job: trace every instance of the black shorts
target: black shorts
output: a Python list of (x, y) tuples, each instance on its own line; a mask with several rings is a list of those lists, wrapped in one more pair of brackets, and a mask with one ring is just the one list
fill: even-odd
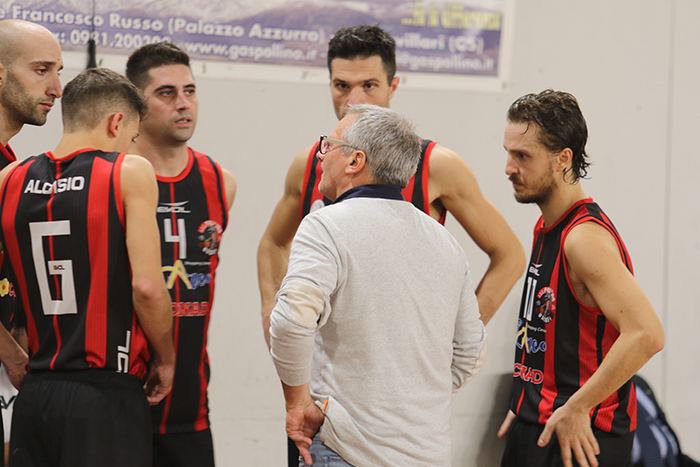
[[(552, 436), (548, 445), (544, 447), (538, 447), (537, 442), (544, 428), (544, 425), (523, 422), (516, 418), (511, 426), (508, 436), (506, 446), (500, 467), (559, 467), (563, 466), (560, 447), (556, 435)], [(631, 452), (634, 438), (634, 432), (623, 435), (612, 435), (593, 427), (593, 432), (598, 442), (601, 454), (597, 456), (599, 467), (626, 467), (630, 465)], [(573, 466), (579, 466), (572, 452)]]
[(214, 458), (212, 436), (210, 428), (202, 431), (184, 433), (162, 434), (153, 434), (153, 466), (156, 467), (214, 467)]
[(95, 467), (151, 467), (152, 445), (150, 413), (141, 380), (134, 376), (101, 370), (88, 370), (72, 372), (29, 372), (15, 402), (12, 421), (10, 449), (10, 464), (14, 467)]

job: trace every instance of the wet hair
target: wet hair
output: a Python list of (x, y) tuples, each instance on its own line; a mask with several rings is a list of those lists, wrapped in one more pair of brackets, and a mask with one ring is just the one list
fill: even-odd
[(126, 75), (131, 82), (143, 91), (147, 87), (151, 80), (149, 73), (150, 69), (170, 65), (182, 65), (190, 67), (190, 60), (188, 54), (175, 45), (169, 42), (158, 42), (149, 44), (142, 47), (132, 53), (127, 62), (126, 71)]
[(64, 129), (68, 134), (79, 130), (89, 131), (95, 128), (110, 112), (123, 112), (126, 120), (133, 118), (143, 119), (147, 112), (147, 105), (141, 92), (128, 80), (123, 76), (111, 70), (104, 68), (92, 68), (82, 72), (67, 84), (63, 90), (62, 105), (62, 113)]
[(330, 41), (327, 57), (328, 72), (332, 72), (331, 67), (332, 61), (336, 58), (351, 60), (357, 58), (368, 58), (376, 55), (380, 57), (390, 85), (396, 73), (396, 43), (391, 35), (376, 25), (359, 25), (338, 30)]
[(537, 94), (528, 94), (519, 98), (510, 106), (507, 116), (509, 122), (516, 123), (536, 124), (540, 129), (537, 133), (538, 141), (553, 153), (559, 152), (566, 148), (570, 149), (573, 154), (571, 168), (564, 173), (565, 177), (570, 173), (573, 177), (572, 183), (576, 183), (579, 179), (585, 178), (590, 163), (585, 150), (588, 134), (586, 122), (575, 97), (569, 93), (548, 89)]
[(404, 188), (415, 173), (420, 157), (420, 140), (413, 125), (406, 117), (391, 109), (368, 104), (350, 106), (346, 115), (357, 115), (355, 121), (344, 130), (342, 137), (352, 148), (344, 146), (340, 149), (346, 154), (350, 152), (355, 148), (364, 152), (374, 182), (379, 184), (396, 185)]

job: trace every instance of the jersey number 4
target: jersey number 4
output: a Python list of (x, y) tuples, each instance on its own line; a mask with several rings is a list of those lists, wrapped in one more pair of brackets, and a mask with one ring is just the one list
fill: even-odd
[[(33, 222), (29, 224), (30, 230), (33, 260), (44, 314), (49, 315), (77, 314), (77, 307), (73, 271), (73, 265), (71, 260), (46, 260), (44, 253), (43, 242), (44, 237), (49, 237), (65, 235), (70, 235), (70, 221), (65, 221)], [(55, 301), (52, 297), (49, 285), (49, 275), (56, 276), (61, 276), (62, 289), (60, 295), (61, 299)], [(48, 275), (46, 266), (48, 263)]]
[(166, 242), (171, 243), (178, 243), (178, 257), (181, 259), (185, 259), (187, 255), (187, 244), (185, 223), (185, 219), (181, 218), (177, 219), (177, 228), (178, 232), (176, 236), (173, 232), (173, 227), (171, 219), (163, 219), (164, 225), (164, 237)]

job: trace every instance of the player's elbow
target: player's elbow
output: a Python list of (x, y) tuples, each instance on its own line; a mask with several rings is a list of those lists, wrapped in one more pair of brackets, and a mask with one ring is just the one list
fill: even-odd
[(665, 335), (662, 327), (659, 325), (658, 329), (655, 332), (651, 333), (651, 344), (650, 342), (651, 351), (655, 354), (659, 352), (664, 348), (665, 344)]
[(519, 278), (526, 267), (527, 263), (527, 258), (523, 248), (519, 241), (512, 249), (512, 251), (510, 255), (512, 259), (511, 260), (513, 267), (513, 271), (515, 275)]
[(151, 305), (149, 304), (159, 305), (165, 301), (167, 296), (167, 290), (163, 281), (161, 280), (142, 280), (134, 280), (132, 283), (133, 296), (135, 304), (140, 304)]
[(638, 340), (641, 344), (640, 348), (644, 350), (649, 360), (652, 357), (663, 349), (665, 344), (665, 337), (663, 329), (660, 323), (656, 326), (650, 327), (641, 332)]
[(523, 248), (520, 242), (515, 237), (515, 242), (502, 243), (490, 256), (492, 263), (501, 264), (503, 268), (507, 268), (509, 275), (513, 280), (515, 282), (519, 279), (526, 267), (527, 259)]

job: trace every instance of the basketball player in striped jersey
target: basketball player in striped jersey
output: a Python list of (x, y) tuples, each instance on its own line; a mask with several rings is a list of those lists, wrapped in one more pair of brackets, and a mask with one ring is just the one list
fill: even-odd
[[(54, 36), (44, 27), (30, 22), (19, 20), (0, 20), (0, 170), (18, 159), (9, 144), (10, 139), (20, 131), (24, 124), (43, 125), (56, 99), (61, 97), (62, 87), (58, 73), (63, 67), (60, 46)], [(7, 332), (0, 326), (0, 360), (5, 365), (13, 385), (18, 389), (25, 374), (26, 353), (12, 340)], [(7, 271), (3, 261), (4, 254), (0, 253), (0, 283), (7, 281), (7, 287), (0, 286), (0, 321), (8, 328), (15, 312), (16, 296), (14, 284), (10, 283)]]
[(162, 272), (171, 296), (177, 361), (173, 391), (162, 403), (152, 408), (154, 440), (154, 466), (214, 466), (214, 457), (208, 405), (209, 361), (207, 351), (207, 339), (211, 308), (213, 303), (221, 237), (228, 224), (228, 212), (233, 202), (236, 186), (233, 176), (210, 158), (189, 148), (187, 144), (195, 129), (198, 110), (196, 89), (187, 54), (171, 43), (158, 43), (145, 46), (133, 53), (127, 62), (127, 76), (146, 96), (149, 112), (140, 125), (140, 135), (131, 151), (148, 159), (155, 169), (159, 188), (158, 223), (161, 230)]
[[(107, 69), (88, 69), (66, 85), (62, 107), (64, 134), (56, 150), (11, 164), (0, 175), (0, 206), (3, 240), (25, 314), (30, 351), (29, 370), (14, 406), (10, 464), (16, 466), (150, 466), (151, 457), (148, 403), (158, 403), (171, 389), (175, 357), (172, 344), (172, 323), (167, 292), (161, 280), (156, 219), (152, 213), (158, 197), (155, 176), (149, 162), (140, 157), (124, 154), (138, 133), (138, 124), (146, 109), (141, 93), (122, 76)], [(144, 389), (143, 382), (151, 344), (151, 371)]]
[(498, 434), (508, 439), (501, 466), (505, 467), (590, 466), (622, 467), (628, 465), (636, 422), (636, 400), (631, 378), (663, 346), (664, 336), (661, 324), (651, 304), (633, 275), (632, 264), (622, 240), (609, 218), (584, 191), (579, 182), (586, 174), (589, 163), (586, 155), (587, 126), (576, 99), (569, 93), (548, 90), (520, 97), (509, 109), (504, 144), (507, 154), (506, 173), (511, 181), (517, 202), (538, 204), (542, 214), (535, 227), (532, 255), (526, 277), (519, 317), (510, 411)]

